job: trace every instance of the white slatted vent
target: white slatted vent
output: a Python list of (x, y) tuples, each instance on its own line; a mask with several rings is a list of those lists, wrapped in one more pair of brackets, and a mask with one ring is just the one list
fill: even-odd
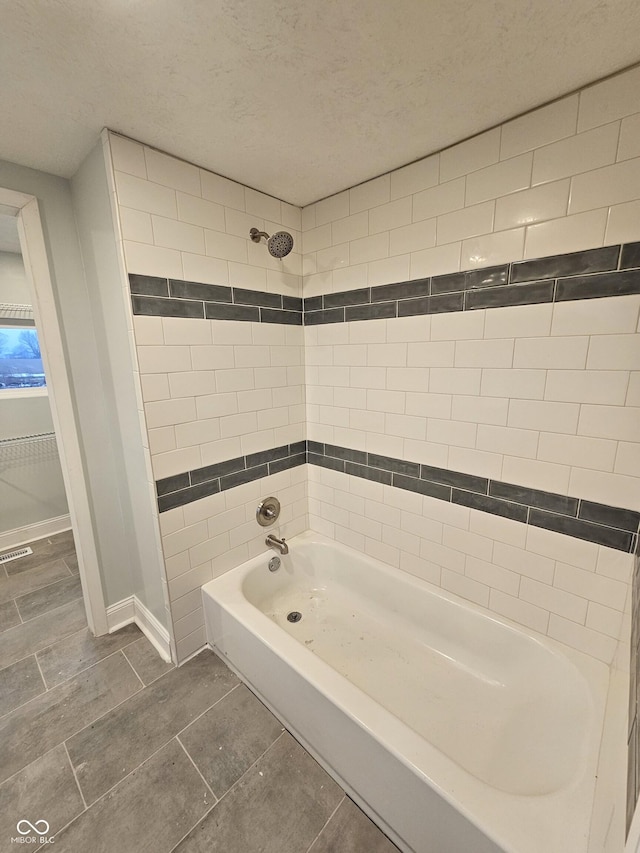
[(28, 547), (23, 548), (8, 552), (0, 555), (0, 564), (8, 562), (33, 553), (32, 549)]

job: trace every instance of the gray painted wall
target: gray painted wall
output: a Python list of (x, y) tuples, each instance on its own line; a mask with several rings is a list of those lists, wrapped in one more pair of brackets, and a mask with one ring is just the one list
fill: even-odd
[(160, 561), (157, 511), (149, 483), (144, 454), (142, 432), (134, 383), (132, 357), (128, 334), (128, 317), (125, 305), (123, 271), (118, 264), (117, 247), (102, 143), (98, 142), (70, 182), (92, 315), (105, 407), (105, 426), (111, 438), (113, 488), (117, 491), (120, 517), (112, 519), (121, 529), (120, 558), (130, 571), (135, 594), (163, 625), (168, 625), (161, 580), (164, 569)]
[(125, 547), (121, 508), (119, 502), (113, 437), (110, 433), (106, 397), (95, 333), (72, 203), (70, 184), (64, 179), (4, 161), (0, 161), (0, 187), (33, 195), (38, 199), (52, 280), (62, 325), (62, 334), (84, 461), (94, 532), (101, 571), (102, 585), (107, 605), (132, 595), (134, 587)]
[(21, 255), (10, 252), (0, 251), (0, 301), (4, 302), (22, 304), (31, 304), (31, 299), (25, 275), (24, 265)]

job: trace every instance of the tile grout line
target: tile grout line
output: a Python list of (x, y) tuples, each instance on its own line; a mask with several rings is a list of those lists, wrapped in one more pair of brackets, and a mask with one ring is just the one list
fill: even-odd
[[(41, 676), (43, 679), (44, 690), (34, 696), (11, 709), (3, 714), (0, 715), (0, 722), (2, 722), (12, 714), (23, 709), (32, 702), (44, 696), (49, 690), (43, 677), (41, 671), (40, 672)], [(31, 657), (35, 657), (35, 655), (29, 655), (15, 663), (20, 663), (27, 660)], [(0, 780), (0, 785), (4, 783), (4, 782)], [(35, 663), (39, 666), (37, 659)]]
[[(23, 703), (10, 711), (6, 714), (0, 716), (0, 720), (3, 720), (11, 714), (18, 710), (23, 709), (29, 704), (40, 698), (47, 693), (49, 693), (70, 681), (74, 678), (86, 672), (90, 669), (103, 663), (110, 658), (119, 653), (122, 649), (118, 649), (101, 659), (86, 667), (82, 670), (50, 687), (47, 686), (46, 680), (42, 679), (45, 681), (45, 691), (39, 694), (26, 702)], [(67, 739), (73, 737), (85, 728), (86, 728), (90, 725), (93, 725), (101, 716), (105, 716), (103, 713), (100, 717), (96, 718), (90, 723), (78, 730), (69, 735)], [(17, 663), (27, 659), (32, 656), (36, 657), (36, 653), (31, 654), (33, 655), (29, 655), (16, 662)], [(115, 708), (118, 707), (129, 698), (132, 697), (128, 697), (124, 701), (113, 707)], [(131, 696), (135, 695), (142, 691), (138, 690), (131, 694)], [(37, 664), (40, 669), (40, 665), (36, 658)], [(7, 780), (2, 780), (0, 784), (2, 784)], [(104, 712), (109, 714), (109, 711)], [(11, 667), (14, 664), (10, 664)]]
[[(42, 616), (50, 614), (63, 607), (74, 603), (82, 599), (82, 591), (78, 596), (56, 607), (46, 610), (41, 613), (26, 619), (22, 618), (22, 624), (25, 625)], [(36, 592), (40, 592), (48, 587), (44, 587), (33, 591)], [(60, 582), (68, 580), (67, 578), (63, 578)], [(18, 608), (19, 613), (20, 611), (16, 601), (16, 605)], [(56, 585), (56, 582), (50, 586)], [(26, 594), (30, 595), (31, 593)]]
[[(181, 734), (198, 719), (214, 707), (234, 690), (239, 685), (235, 685), (226, 693), (210, 706), (209, 706), (200, 714), (192, 720), (178, 732), (172, 735), (155, 750), (134, 768), (95, 800), (88, 808), (90, 808), (115, 788), (126, 778), (143, 764), (165, 747), (174, 739), (177, 739), (179, 734)], [(93, 725), (108, 714), (120, 707), (135, 696), (139, 695), (144, 691), (138, 690), (94, 720), (68, 736), (63, 742), (66, 745), (71, 738)], [(161, 678), (170, 673), (164, 673)]]
[[(243, 683), (239, 679), (237, 683), (215, 702), (204, 710), (173, 736), (176, 738), (183, 734), (189, 727), (203, 716), (220, 702), (227, 697)], [(202, 649), (193, 656), (195, 657), (205, 649)]]
[[(215, 706), (219, 702), (231, 693), (238, 685), (234, 685), (234, 687), (226, 693), (199, 715), (191, 721), (182, 729), (177, 733), (173, 735), (137, 765), (133, 768), (124, 776), (108, 789), (104, 792), (90, 804), (87, 807), (87, 811), (94, 807), (98, 803), (104, 799), (108, 795), (116, 789), (121, 783), (135, 772), (163, 749), (170, 744), (173, 739), (178, 740), (178, 735), (185, 731), (188, 727), (198, 719), (205, 713)], [(77, 732), (75, 732), (62, 742), (66, 749), (68, 740), (69, 740), (81, 731), (93, 724), (110, 712), (121, 706), (130, 699), (142, 692), (143, 691), (137, 691), (122, 702), (115, 706), (100, 717), (85, 726)], [(56, 833), (56, 837), (65, 829), (82, 815), (79, 815), (75, 817), (58, 832), (60, 833)], [(73, 764), (70, 758), (71, 765), (73, 770)], [(213, 808), (217, 803), (212, 806)], [(52, 747), (53, 750), (55, 747)], [(50, 752), (51, 750), (46, 751)], [(180, 744), (182, 746), (181, 741)], [(84, 801), (84, 795), (83, 798)]]
[[(137, 771), (163, 749), (170, 744), (172, 740), (178, 738), (174, 735), (153, 752), (106, 791), (88, 805), (80, 788), (81, 797), (85, 803), (85, 811), (77, 815), (57, 832), (54, 837), (57, 839), (61, 833), (77, 820), (82, 817), (95, 806), (102, 801), (122, 783), (130, 776)], [(68, 756), (75, 776), (75, 769), (69, 755), (67, 745), (67, 741), (63, 741)]]
[[(65, 635), (51, 643), (25, 655), (23, 658), (19, 658), (4, 666), (0, 668), (0, 672), (9, 667), (33, 655), (38, 655), (47, 650), (54, 647), (60, 643), (65, 641), (82, 633), (88, 631), (88, 627), (86, 624), (84, 627), (78, 630)], [(79, 674), (97, 663), (98, 663), (115, 653), (120, 649), (115, 649), (103, 658), (93, 662), (83, 669), (78, 671), (75, 675)], [(75, 676), (69, 676), (69, 678), (64, 679), (58, 683), (63, 683), (68, 680)], [(56, 611), (52, 610), (42, 615), (44, 616)], [(26, 621), (28, 622), (23, 622), (22, 625), (28, 624), (31, 620)], [(21, 625), (12, 626), (15, 628), (21, 627)], [(137, 638), (131, 642), (135, 642), (141, 638)], [(133, 643), (126, 643), (127, 646)], [(2, 634), (0, 634), (0, 639), (2, 638)], [(40, 618), (39, 616), (34, 618)], [(108, 636), (107, 634), (102, 636)], [(73, 601), (77, 601), (77, 599)]]
[(335, 808), (329, 816), (316, 836), (313, 840), (307, 849), (306, 853), (312, 853), (312, 849), (322, 834), (329, 824), (340, 807), (347, 798), (346, 794), (343, 789), (343, 795)]
[[(55, 555), (44, 558), (28, 569), (24, 569), (20, 571), (9, 573), (7, 567), (9, 563), (4, 564), (2, 567), (4, 570), (8, 579), (30, 572), (34, 572), (42, 569), (56, 562), (60, 561), (64, 563), (66, 568), (69, 569), (64, 558), (71, 555), (68, 553), (55, 556)], [(33, 555), (24, 555), (29, 557), (38, 555), (35, 551)]]
[[(16, 659), (5, 665), (0, 668), (0, 673), (9, 667), (10, 667), (33, 655), (36, 655), (43, 651), (45, 651), (49, 648), (51, 648), (59, 642), (61, 642), (72, 636), (74, 636), (82, 631), (87, 630), (86, 627), (79, 631), (75, 631), (70, 634), (65, 635), (59, 640), (57, 640), (53, 643), (26, 654), (22, 657)], [(28, 623), (24, 622), (19, 625), (12, 626), (8, 631), (14, 628), (19, 628)], [(2, 638), (2, 634), (0, 634), (0, 639)]]
[(143, 689), (147, 686), (143, 681), (131, 662), (128, 658), (124, 653), (123, 649), (118, 649), (118, 652), (121, 652), (126, 662), (129, 666), (140, 683)]
[(194, 824), (188, 830), (178, 841), (171, 849), (168, 853), (173, 853), (192, 832), (202, 823), (215, 807), (219, 804), (220, 800), (217, 800), (216, 803), (212, 804)]
[(18, 617), (19, 621), (17, 624), (9, 626), (2, 631), (0, 631), (0, 640), (5, 633), (13, 628), (19, 627), (20, 625), (25, 624), (23, 620), (16, 602), (16, 598), (11, 598), (2, 604), (13, 604), (14, 609)]
[[(143, 638), (138, 638), (120, 649), (127, 660), (132, 667), (136, 672), (136, 673), (142, 682), (142, 678), (135, 668), (133, 663), (126, 653), (126, 649), (138, 642), (142, 639), (147, 639), (143, 634)], [(165, 672), (159, 673), (161, 674), (152, 679), (146, 684), (144, 685), (145, 687), (149, 686), (171, 671), (177, 668), (174, 664), (173, 667)]]
[[(40, 592), (59, 583), (69, 580), (69, 577), (73, 577), (73, 574), (68, 577), (62, 577), (56, 580), (33, 589), (28, 592), (16, 596), (6, 601), (15, 601), (19, 613), (18, 599), (26, 597), (27, 595), (31, 595), (37, 592)], [(64, 602), (66, 603), (58, 606), (58, 607), (47, 610), (37, 616), (31, 618), (33, 619), (41, 615), (45, 615), (63, 606), (64, 606), (73, 602)], [(22, 621), (27, 622), (32, 621), (30, 618)], [(65, 563), (65, 568), (68, 568)], [(77, 600), (76, 598), (71, 601)]]
[(42, 669), (35, 653), (34, 652), (33, 656), (37, 666), (46, 692), (50, 691), (45, 678)]
[(185, 746), (180, 739), (178, 735), (176, 735), (175, 738), (189, 760), (207, 788), (213, 797), (215, 802), (213, 804), (214, 807), (219, 801), (217, 796), (207, 781), (191, 756)]
[[(101, 794), (87, 806), (87, 811), (103, 800), (118, 787), (118, 786), (166, 747), (175, 739), (177, 740), (177, 735), (173, 735), (138, 764), (134, 767), (109, 788)], [(63, 742), (66, 748), (68, 738)], [(138, 695), (139, 691), (131, 695), (133, 696)], [(70, 736), (71, 737), (75, 736), (77, 732)], [(88, 729), (88, 726), (83, 727)], [(76, 820), (78, 816), (73, 820)]]
[(174, 846), (169, 853), (173, 853), (180, 845), (196, 828), (208, 815), (215, 807), (219, 805), (222, 801), (242, 780), (250, 771), (273, 747), (282, 737), (287, 730), (283, 728), (283, 730), (273, 742), (245, 771), (229, 788), (207, 812), (202, 816)]
[[(282, 726), (282, 730), (274, 740), (261, 754), (227, 790), (218, 800), (219, 804), (226, 797), (239, 785), (242, 780), (258, 763), (267, 753), (271, 751), (274, 747), (285, 734), (289, 734), (293, 739), (293, 737), (286, 727)], [(279, 720), (277, 721), (282, 725)]]
[[(87, 811), (88, 807), (82, 790), (77, 776), (76, 770), (71, 760), (70, 756), (66, 742), (63, 741), (63, 746), (72, 772), (79, 792), (83, 803), (85, 812)], [(80, 816), (81, 815), (77, 815), (76, 818)]]

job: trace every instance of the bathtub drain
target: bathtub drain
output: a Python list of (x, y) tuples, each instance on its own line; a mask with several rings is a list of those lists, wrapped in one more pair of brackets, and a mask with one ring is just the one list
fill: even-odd
[(290, 622), (294, 623), (298, 622), (302, 619), (302, 615), (300, 612), (296, 611), (291, 611), (287, 616), (287, 620)]

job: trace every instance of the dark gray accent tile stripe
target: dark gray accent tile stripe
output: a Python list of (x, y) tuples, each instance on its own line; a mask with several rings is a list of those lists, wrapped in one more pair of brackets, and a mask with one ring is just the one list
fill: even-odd
[(330, 469), (344, 472), (345, 468), (345, 460), (337, 459), (310, 452), (307, 455), (307, 461), (311, 464), (313, 464)]
[(489, 495), (533, 507), (541, 508), (565, 515), (576, 517), (578, 506), (578, 499), (544, 491), (505, 483), (498, 481), (491, 481), (489, 488)]
[(432, 314), (454, 312), (460, 311), (464, 310), (464, 296), (461, 292), (430, 297), (428, 305), (428, 313)]
[(465, 291), (466, 276), (465, 272), (461, 272), (442, 275), (433, 277), (431, 283), (431, 294), (435, 295), (445, 293), (461, 291)]
[(369, 303), (371, 300), (369, 288), (365, 288), (341, 292), (331, 293), (323, 295), (323, 307), (327, 309), (354, 305), (364, 303)]
[(238, 304), (258, 306), (282, 309), (282, 299), (281, 294), (237, 288), (233, 288), (233, 301)]
[(361, 478), (390, 485), (392, 481), (392, 475), (390, 472), (351, 462), (345, 462), (345, 473)]
[(381, 303), (367, 304), (346, 307), (345, 312), (345, 321), (361, 320), (382, 319), (392, 318), (397, 316), (397, 307), (395, 302), (385, 302)]
[(611, 296), (628, 295), (640, 293), (640, 269), (614, 272), (593, 275), (559, 279), (556, 288), (556, 301), (598, 298)]
[(392, 300), (400, 300), (414, 297), (427, 296), (431, 294), (431, 279), (425, 278), (378, 286), (371, 288), (371, 302), (384, 302)]
[(613, 270), (617, 269), (620, 250), (620, 245), (577, 252), (569, 253), (513, 263), (510, 278), (511, 282), (518, 282), (546, 278), (552, 278)]
[(129, 280), (131, 293), (150, 296), (169, 297), (168, 279), (152, 276), (147, 276), (135, 274), (129, 274)]
[(302, 313), (299, 311), (293, 311), (265, 308), (260, 306), (260, 322), (277, 323), (289, 325), (302, 325)]
[(189, 301), (184, 299), (161, 298), (139, 295), (132, 295), (132, 308), (134, 315), (192, 318), (204, 319), (204, 307), (202, 302)]
[(314, 297), (310, 297), (304, 298), (303, 302), (304, 312), (322, 310), (323, 306), (323, 296), (316, 296)]
[(629, 533), (612, 528), (603, 526), (537, 509), (531, 509), (529, 515), (529, 524), (561, 533), (626, 552), (630, 552), (633, 540), (633, 536)]
[(273, 461), (268, 464), (269, 475), (274, 474), (306, 463), (306, 454), (304, 453), (293, 455), (285, 458)]
[(266, 464), (256, 466), (220, 478), (221, 490), (225, 490), (259, 479), (268, 475), (268, 468)]
[(192, 486), (204, 482), (215, 479), (220, 477), (246, 468), (245, 457), (240, 457), (192, 470), (189, 474)]
[(623, 245), (620, 266), (621, 269), (640, 268), (640, 242), (631, 243)]
[(129, 276), (134, 314), (262, 322), (295, 325), (314, 325), (454, 312), (458, 311), (626, 295), (640, 293), (640, 242), (636, 242), (436, 276), (309, 297), (304, 299), (263, 291), (133, 274)]
[(156, 492), (159, 512), (167, 511), (228, 489), (305, 463), (307, 446), (306, 440), (231, 459), (162, 479), (156, 481)]
[(353, 450), (328, 444), (324, 444), (324, 453), (328, 456), (360, 464), (367, 465), (367, 453), (362, 451)]
[(420, 298), (409, 299), (398, 304), (398, 316), (402, 317), (411, 316), (425, 315), (430, 313), (431, 297), (418, 297)]
[(640, 513), (635, 511), (628, 510), (592, 502), (581, 500), (578, 515), (580, 519), (591, 521), (635, 533), (639, 530)]
[(169, 279), (169, 291), (171, 296), (178, 298), (202, 301), (202, 302), (211, 301), (229, 303), (233, 301), (231, 287), (199, 283), (195, 282)]
[(382, 469), (412, 477), (420, 478), (420, 465), (417, 463), (401, 460), (377, 454), (370, 454), (363, 454), (368, 457), (368, 464), (373, 467)]
[(284, 295), (282, 297), (282, 306), (284, 310), (302, 312), (303, 308), (303, 302), (302, 298), (298, 297), (292, 297)]
[(536, 304), (552, 302), (554, 297), (554, 280), (511, 285), (484, 290), (468, 291), (465, 295), (465, 309), (470, 310), (485, 308), (503, 307), (511, 305), (519, 305)]
[(160, 496), (182, 489), (187, 488), (191, 485), (190, 477), (188, 472), (161, 479), (156, 482), (156, 487), (157, 495)]
[(209, 302), (205, 304), (205, 318), (210, 319), (230, 320), (260, 322), (260, 309), (256, 306), (246, 306), (240, 305)]
[(444, 469), (426, 465), (421, 465), (421, 469), (420, 478), (467, 490), (482, 494), (487, 494), (488, 488), (488, 479), (476, 476), (458, 472), (448, 469)]
[(472, 508), (525, 523), (528, 516), (528, 508), (524, 506), (495, 498), (459, 489), (453, 487), (452, 492), (452, 502)]
[(302, 299), (270, 292), (249, 290), (230, 286), (130, 274), (129, 279), (132, 298), (132, 310), (135, 315), (199, 318), (302, 325)]
[(451, 488), (444, 485), (399, 474), (393, 473), (393, 485), (399, 488), (415, 492), (449, 502), (451, 501)]
[(158, 507), (161, 512), (256, 479), (307, 463), (465, 506), (485, 512), (558, 532), (627, 552), (633, 551), (637, 545), (640, 525), (640, 512), (589, 501), (396, 458), (309, 440), (281, 446), (225, 461), (157, 481)]
[(271, 449), (250, 454), (245, 457), (247, 468), (284, 458), (290, 455), (289, 445), (285, 445)]
[(506, 284), (509, 279), (509, 264), (485, 268), (481, 268), (466, 272), (465, 290), (481, 288), (492, 287)]
[(338, 309), (320, 310), (307, 312), (306, 309), (304, 315), (304, 325), (312, 325), (345, 322), (345, 308), (336, 308)]
[(220, 483), (220, 479), (215, 479), (178, 491), (166, 494), (162, 496), (158, 497), (158, 506), (159, 512), (163, 512), (209, 496), (217, 493), (221, 491)]
[[(307, 459), (309, 463), (337, 470), (360, 477), (373, 480), (525, 523), (531, 524), (628, 552), (635, 548), (640, 521), (640, 512), (591, 502), (568, 496), (525, 487), (414, 462), (317, 442), (309, 441)], [(351, 458), (358, 462), (342, 462)]]
[[(367, 288), (304, 299), (304, 321), (306, 325), (384, 318), (402, 317), (517, 305), (525, 305), (640, 293), (640, 243), (620, 245), (478, 269), (370, 288), (370, 303), (363, 301)], [(330, 306), (347, 304), (344, 314), (332, 313)], [(359, 303), (349, 307), (349, 298)], [(384, 309), (374, 310), (377, 305), (384, 305)]]

